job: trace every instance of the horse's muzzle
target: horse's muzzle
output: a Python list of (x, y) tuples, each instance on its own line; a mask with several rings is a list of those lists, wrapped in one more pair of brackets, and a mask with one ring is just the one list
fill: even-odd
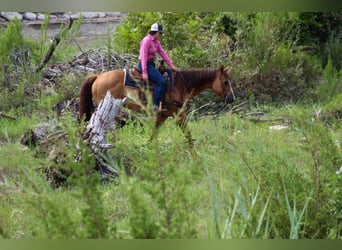
[(232, 95), (227, 96), (229, 95), (225, 95), (225, 103), (233, 103), (235, 101), (235, 97), (232, 93)]

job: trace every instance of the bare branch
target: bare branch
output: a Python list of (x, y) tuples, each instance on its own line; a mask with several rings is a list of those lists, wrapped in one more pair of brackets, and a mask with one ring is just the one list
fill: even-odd
[(73, 21), (70, 17), (69, 19), (62, 31), (57, 34), (52, 41), (50, 45), (49, 49), (40, 65), (39, 66), (35, 71), (36, 73), (40, 71), (48, 62), (52, 55), (55, 49), (58, 45), (59, 44), (64, 33), (70, 29), (72, 27)]
[(2, 112), (0, 112), (0, 117), (8, 118), (9, 119), (16, 120), (16, 117), (6, 114)]

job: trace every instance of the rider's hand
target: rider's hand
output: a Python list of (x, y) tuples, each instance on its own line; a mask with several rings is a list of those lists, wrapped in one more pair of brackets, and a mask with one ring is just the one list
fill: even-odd
[(143, 79), (143, 80), (147, 81), (148, 79), (148, 74), (144, 74), (142, 75)]
[(171, 69), (176, 72), (179, 71), (178, 68), (174, 67), (174, 68)]

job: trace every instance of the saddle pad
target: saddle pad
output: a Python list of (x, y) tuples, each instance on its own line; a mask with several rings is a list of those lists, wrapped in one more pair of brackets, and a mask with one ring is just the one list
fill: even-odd
[[(130, 74), (130, 69), (124, 69), (124, 85), (136, 88), (141, 88), (142, 86), (139, 82), (139, 80), (134, 81), (134, 79)], [(166, 78), (167, 86), (167, 91), (172, 92), (173, 88), (173, 79), (172, 72), (170, 69), (166, 69), (165, 71), (167, 74), (167, 76), (163, 76)], [(153, 86), (149, 86), (148, 89), (153, 90), (154, 87)], [(169, 85), (168, 83), (169, 81)]]
[(136, 82), (130, 77), (129, 70), (130, 69), (124, 69), (124, 85), (127, 86), (138, 88), (140, 88), (141, 87), (139, 83), (140, 82)]

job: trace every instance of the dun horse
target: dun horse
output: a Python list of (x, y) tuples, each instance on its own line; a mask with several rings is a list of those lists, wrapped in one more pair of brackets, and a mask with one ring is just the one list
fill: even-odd
[[(219, 69), (201, 69), (181, 70), (172, 73), (173, 83), (167, 86), (165, 97), (163, 101), (163, 111), (157, 113), (157, 117), (155, 125), (155, 134), (157, 130), (169, 116), (174, 116), (178, 118), (177, 123), (181, 128), (190, 144), (192, 143), (191, 135), (186, 126), (186, 115), (190, 105), (183, 105), (189, 102), (192, 98), (206, 89), (212, 89), (219, 97), (224, 97), (226, 102), (232, 103), (235, 99), (231, 83), (231, 79), (229, 75), (229, 68), (222, 65)], [(114, 98), (120, 98), (128, 97), (128, 101), (126, 105), (129, 109), (140, 111), (144, 104), (146, 97), (140, 88), (125, 85), (125, 80), (126, 74), (124, 70), (112, 70), (97, 75), (93, 75), (88, 77), (83, 84), (80, 94), (80, 101), (79, 110), (81, 119), (85, 114), (85, 121), (89, 120), (94, 109), (94, 102), (96, 106), (105, 96), (108, 89)]]

